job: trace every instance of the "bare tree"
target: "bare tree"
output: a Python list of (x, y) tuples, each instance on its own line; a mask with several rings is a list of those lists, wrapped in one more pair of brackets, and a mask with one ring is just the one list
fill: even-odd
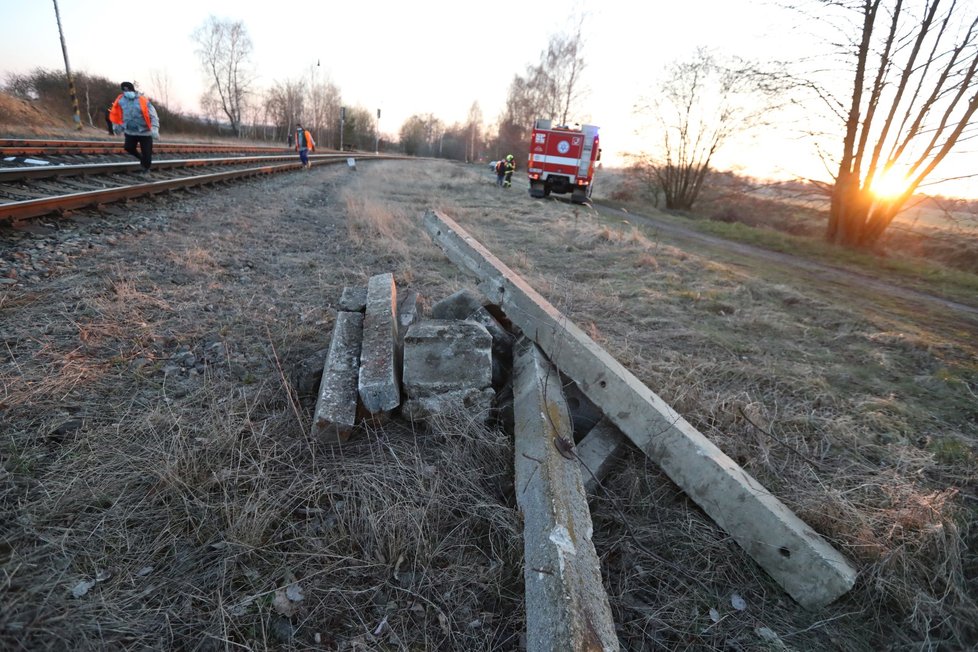
[(470, 123), (456, 123), (445, 127), (440, 136), (439, 144), (440, 154), (442, 158), (469, 162), (469, 150), (472, 131)]
[(268, 116), (276, 127), (276, 137), (285, 140), (291, 132), (297, 119), (301, 120), (305, 105), (305, 96), (302, 83), (294, 80), (287, 80), (280, 82), (275, 82), (265, 95), (265, 103)]
[(252, 43), (243, 22), (218, 19), (212, 15), (191, 36), (198, 46), (197, 53), (210, 85), (201, 100), (204, 109), (216, 113), (223, 113), (227, 118), (235, 135), (239, 135), (246, 98), (252, 79), (249, 69), (249, 60), (252, 50)]
[(412, 115), (402, 124), (399, 135), (401, 147), (406, 155), (420, 155), (424, 144), (425, 134), (424, 120), (422, 116), (418, 115)]
[(428, 114), (416, 114), (409, 117), (402, 126), (400, 132), (401, 146), (406, 154), (421, 156), (438, 156), (444, 129), (442, 122), (432, 114)]
[(585, 62), (583, 55), (584, 42), (582, 33), (583, 17), (580, 17), (573, 33), (551, 35), (547, 48), (541, 54), (540, 61), (535, 65), (528, 66), (525, 76), (516, 75), (511, 83), (505, 109), (499, 125), (498, 144), (500, 151), (524, 154), (528, 151), (528, 136), (536, 118), (552, 119), (559, 124), (566, 124), (572, 114), (579, 109), (578, 104), (585, 92), (582, 79)]
[(584, 44), (582, 33), (583, 15), (577, 24), (576, 29), (573, 34), (558, 34), (551, 37), (548, 47), (542, 58), (539, 78), (541, 87), (548, 110), (542, 117), (551, 117), (560, 124), (566, 124), (581, 97), (585, 91), (581, 82), (581, 76), (586, 65), (582, 55)]
[(344, 125), (344, 144), (358, 150), (373, 150), (377, 139), (376, 123), (373, 112), (365, 107), (359, 106), (347, 107)]
[(637, 112), (650, 114), (657, 122), (662, 135), (661, 151), (639, 155), (640, 175), (656, 187), (649, 189), (657, 196), (661, 192), (668, 209), (689, 210), (697, 200), (715, 154), (731, 137), (761, 125), (772, 110), (780, 91), (780, 76), (773, 72), (763, 72), (757, 65), (735, 59), (725, 63), (704, 48), (700, 48), (691, 60), (670, 63), (654, 101), (637, 107)]
[(500, 128), (505, 124), (519, 125), (525, 129), (536, 117), (540, 115), (543, 109), (528, 80), (519, 74), (513, 76), (508, 92), (505, 107), (500, 120)]
[[(918, 2), (899, 0), (819, 0), (824, 11), (840, 12), (854, 28), (845, 35), (853, 79), (848, 100), (838, 101), (829, 90), (811, 83), (844, 124), (844, 137), (831, 192), (831, 205), (826, 240), (847, 246), (865, 248), (875, 245), (899, 212), (958, 143), (978, 135), (973, 126), (978, 103), (978, 9), (972, 2), (927, 0)], [(896, 175), (900, 187), (887, 193), (878, 191), (884, 180), (891, 182)]]
[(312, 127), (317, 138), (319, 138), (323, 147), (333, 146), (333, 125), (338, 131), (341, 100), (340, 89), (328, 79), (321, 81), (314, 75), (308, 90), (305, 123)]
[(170, 101), (171, 97), (172, 80), (166, 70), (161, 70), (155, 69), (151, 71), (150, 78), (151, 95), (158, 104), (161, 104), (172, 110), (176, 110), (180, 107), (173, 106)]
[(331, 147), (338, 138), (340, 102), (340, 90), (329, 80), (322, 81), (313, 73), (308, 79), (290, 79), (283, 81), (276, 81), (270, 89), (265, 93), (264, 100), (268, 117), (275, 126), (277, 138), (285, 139), (293, 130), (296, 123), (301, 123), (312, 131), (319, 147)]
[(465, 161), (470, 162), (474, 161), (478, 158), (480, 151), (483, 117), (481, 109), (477, 101), (471, 105), (466, 126), (467, 134), (465, 152)]

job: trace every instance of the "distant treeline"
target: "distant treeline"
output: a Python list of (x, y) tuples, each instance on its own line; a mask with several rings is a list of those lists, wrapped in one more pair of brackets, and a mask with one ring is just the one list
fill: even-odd
[[(252, 93), (246, 106), (245, 119), (239, 126), (240, 136), (248, 139), (287, 144), (299, 118), (312, 131), (319, 147), (366, 151), (402, 152), (412, 155), (470, 161), (499, 158), (507, 153), (521, 153), (520, 146), (503, 144), (485, 132), (478, 121), (462, 124), (446, 125), (432, 114), (412, 115), (400, 129), (400, 139), (380, 136), (373, 111), (360, 106), (341, 107), (339, 89), (331, 84), (311, 85), (302, 80), (277, 82), (268, 90)], [(56, 118), (70, 121), (73, 114), (66, 73), (62, 71), (37, 68), (29, 73), (8, 75), (3, 86), (4, 91), (19, 98), (37, 103)], [(120, 81), (78, 71), (74, 76), (82, 123), (97, 129), (106, 129), (106, 112), (120, 92)], [(236, 132), (228, 121), (173, 111), (163, 100), (141, 88), (136, 88), (151, 98), (159, 114), (162, 133), (194, 137), (233, 138)], [(346, 111), (341, 122), (341, 110)]]
[[(38, 68), (27, 74), (9, 74), (3, 87), (6, 92), (22, 99), (38, 102), (56, 117), (71, 120), (73, 111), (68, 91), (67, 74), (63, 71)], [(120, 80), (110, 80), (101, 76), (78, 72), (73, 75), (82, 123), (99, 129), (106, 128), (106, 111), (120, 93)], [(172, 110), (156, 98), (147, 93), (157, 110), (163, 131), (203, 137), (225, 137), (231, 134), (229, 127), (214, 120)], [(263, 130), (259, 128), (256, 135), (260, 138)]]

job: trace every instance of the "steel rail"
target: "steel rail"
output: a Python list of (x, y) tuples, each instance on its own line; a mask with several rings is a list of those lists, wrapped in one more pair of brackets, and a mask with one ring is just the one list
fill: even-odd
[[(33, 138), (0, 138), (0, 146), (43, 146), (47, 145), (60, 146), (80, 146), (105, 144), (109, 142), (119, 142), (117, 136), (106, 138), (84, 139), (55, 139)], [(170, 140), (163, 144), (202, 146), (200, 147), (249, 147), (269, 149), (280, 149), (280, 145), (262, 145), (226, 143), (211, 143), (198, 141)]]
[[(0, 147), (0, 158), (12, 158), (30, 156), (128, 154), (121, 143), (108, 143), (100, 145), (91, 145), (75, 147), (71, 146), (25, 147)], [(159, 153), (257, 153), (273, 151), (287, 153), (290, 149), (286, 147), (276, 148), (218, 147), (190, 146), (156, 143), (154, 147), (154, 152)]]
[[(60, 212), (184, 188), (258, 175), (275, 173), (300, 168), (301, 164), (297, 161), (275, 165), (268, 165), (243, 169), (131, 185), (101, 190), (68, 194), (45, 198), (0, 204), (0, 224), (11, 225), (21, 221), (55, 212)], [(331, 159), (318, 161), (316, 165), (333, 164), (345, 161), (345, 157), (335, 157)], [(373, 156), (372, 158), (389, 158), (384, 156)]]
[[(34, 167), (0, 167), (0, 183), (8, 183), (22, 180), (58, 177), (66, 177), (133, 172), (141, 169), (141, 164), (137, 161), (128, 162), (67, 165), (54, 165)], [(295, 159), (295, 154), (281, 154), (277, 155), (218, 158), (180, 159), (158, 160), (153, 162), (153, 169), (170, 169), (222, 165), (233, 165), (263, 163)], [(347, 158), (343, 154), (311, 154), (309, 159)]]
[[(123, 143), (119, 141), (101, 141), (10, 139), (0, 139), (0, 157), (8, 157), (68, 154), (124, 154)], [(224, 153), (237, 152), (252, 153), (287, 152), (291, 149), (286, 146), (270, 146), (164, 142), (156, 142), (153, 150), (160, 152), (195, 153)]]

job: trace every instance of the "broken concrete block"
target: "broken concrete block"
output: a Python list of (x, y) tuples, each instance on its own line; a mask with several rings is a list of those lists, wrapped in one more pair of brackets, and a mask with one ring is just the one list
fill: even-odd
[(491, 351), (492, 339), (484, 327), (474, 322), (462, 320), (425, 320), (411, 326), (404, 340), (403, 383), (407, 397), (402, 414), (411, 420), (421, 420), (429, 416), (462, 410), (486, 420), (490, 417), (492, 403), (495, 393), (491, 387), (492, 355)]
[(508, 376), (512, 366), (512, 349), (515, 337), (499, 323), (485, 307), (480, 307), (470, 314), (466, 319), (480, 324), (486, 328), (492, 338), (492, 383), (494, 387), (500, 387), (505, 381)]
[(411, 399), (453, 391), (473, 389), (480, 390), (491, 386), (491, 337), (484, 327), (471, 321), (455, 320), (426, 320), (415, 324), (409, 329), (404, 342), (403, 380), (405, 392)]
[(358, 312), (340, 312), (337, 316), (327, 357), (324, 365), (317, 403), (313, 419), (312, 436), (330, 441), (346, 441), (356, 422), (358, 392), (357, 388), (360, 365), (361, 341), (364, 316)]
[(627, 445), (628, 440), (625, 436), (610, 420), (603, 419), (592, 428), (575, 448), (576, 455), (581, 464), (585, 490), (590, 494), (594, 493), (614, 462), (617, 456)]
[(481, 307), (469, 314), (465, 319), (479, 324), (486, 328), (493, 340), (493, 351), (510, 359), (512, 355), (512, 349), (515, 337), (498, 322), (485, 307)]
[(466, 319), (474, 312), (484, 306), (484, 299), (477, 293), (468, 289), (462, 289), (436, 303), (432, 306), (431, 315), (433, 319)]
[(574, 650), (618, 650), (619, 646), (608, 598), (602, 583), (599, 560), (592, 541), (592, 522), (582, 482), (580, 465), (570, 448), (560, 446), (561, 441), (569, 443), (572, 431), (557, 372), (537, 346), (525, 338), (521, 338), (514, 356), (514, 389), (515, 431), (514, 437), (516, 498), (524, 521), (524, 566), (527, 651)]
[(574, 430), (575, 441), (579, 442), (601, 421), (604, 416), (602, 412), (584, 393), (574, 381), (561, 374), (563, 392), (569, 408)]
[(401, 415), (412, 421), (423, 421), (434, 415), (457, 414), (462, 413), (467, 414), (480, 421), (485, 422), (492, 415), (492, 406), (495, 395), (495, 391), (491, 388), (471, 389), (450, 391), (434, 395), (406, 399), (401, 408)]
[(421, 320), (422, 316), (422, 312), (420, 304), (420, 297), (417, 291), (413, 290), (407, 290), (406, 292), (399, 294), (398, 301), (397, 313), (399, 340), (402, 344), (407, 331), (411, 325)]
[(483, 325), (489, 332), (493, 339), (493, 367), (492, 382), (494, 387), (501, 387), (511, 367), (514, 336), (486, 309), (484, 298), (472, 290), (462, 289), (435, 304), (432, 308), (432, 318), (437, 319), (467, 319)]
[(344, 287), (339, 302), (339, 307), (341, 311), (358, 312), (365, 312), (367, 293), (367, 288), (359, 287)]
[(365, 409), (372, 415), (392, 410), (400, 404), (400, 362), (397, 344), (396, 287), (391, 273), (372, 276), (368, 282), (366, 307), (363, 325), (363, 338), (358, 388), (360, 399)]

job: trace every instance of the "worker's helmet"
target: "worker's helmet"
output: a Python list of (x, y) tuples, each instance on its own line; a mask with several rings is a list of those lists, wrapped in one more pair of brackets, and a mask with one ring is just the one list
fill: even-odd
[(508, 160), (513, 160), (514, 158), (515, 157), (511, 154), (510, 154), (505, 158)]

